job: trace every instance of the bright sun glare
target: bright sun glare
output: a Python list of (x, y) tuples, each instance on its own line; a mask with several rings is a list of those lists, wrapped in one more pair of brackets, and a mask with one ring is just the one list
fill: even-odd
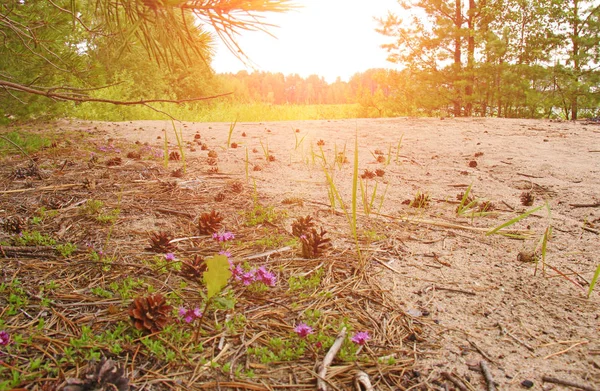
[[(280, 15), (276, 14), (268, 14), (265, 21), (280, 26), (269, 30), (277, 39), (263, 33), (245, 33), (237, 41), (253, 62), (256, 71), (280, 72), (287, 75), (296, 73), (303, 77), (316, 74), (325, 78), (327, 82), (333, 82), (338, 77), (346, 81), (355, 73), (365, 71), (370, 68), (395, 68), (394, 64), (386, 62), (387, 53), (380, 46), (389, 40), (375, 31), (377, 24), (373, 17), (384, 17), (388, 11), (400, 12), (397, 0), (373, 0), (366, 2), (359, 0), (299, 0), (295, 2), (303, 7)], [(234, 72), (245, 69), (250, 72), (254, 69), (246, 66), (229, 51), (223, 44), (219, 43), (213, 63), (213, 67), (217, 73)]]

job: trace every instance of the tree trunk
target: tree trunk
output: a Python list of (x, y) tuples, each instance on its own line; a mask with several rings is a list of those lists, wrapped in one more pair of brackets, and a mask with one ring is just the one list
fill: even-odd
[(573, 30), (572, 41), (573, 49), (572, 53), (574, 77), (575, 89), (571, 98), (571, 120), (575, 122), (578, 118), (578, 89), (579, 77), (581, 69), (579, 55), (579, 33), (580, 35), (579, 27), (578, 0), (574, 0), (573, 18)]
[[(461, 38), (460, 29), (463, 23), (462, 12), (462, 0), (456, 0), (456, 6), (454, 23), (456, 29), (455, 33), (454, 52), (454, 63), (455, 81), (459, 81), (461, 78), (462, 69), (461, 54)], [(456, 96), (454, 102), (454, 113), (455, 117), (461, 116), (461, 92), (457, 86), (458, 83), (455, 83), (455, 88), (454, 88)]]
[(475, 31), (474, 31), (476, 7), (475, 0), (469, 0), (468, 23), (468, 30), (467, 65), (467, 84), (465, 89), (466, 103), (465, 116), (472, 116), (472, 98), (474, 87), (474, 62), (475, 40)]

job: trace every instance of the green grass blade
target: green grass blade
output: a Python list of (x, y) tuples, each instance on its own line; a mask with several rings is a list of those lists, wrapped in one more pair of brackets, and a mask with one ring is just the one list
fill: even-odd
[(396, 153), (395, 162), (397, 165), (399, 158), (399, 154), (401, 147), (402, 142), (404, 134), (404, 132), (401, 136), (397, 146)]
[(233, 131), (234, 130), (238, 120), (238, 118), (236, 118), (236, 120), (231, 124), (230, 124), (228, 136), (227, 144), (226, 148), (228, 149), (229, 148), (231, 143), (231, 139)]
[(376, 198), (378, 182), (375, 182), (375, 185), (372, 193), (371, 198), (369, 205), (369, 211), (372, 210), (373, 205)]
[(181, 129), (181, 133), (178, 133), (177, 129), (173, 120), (171, 120), (173, 128), (177, 141), (178, 147), (183, 165), (183, 172), (186, 173), (186, 166), (185, 155), (183, 145), (183, 138), (182, 131)]
[(383, 195), (381, 196), (379, 205), (377, 210), (377, 214), (379, 214), (383, 205), (387, 192), (389, 185), (389, 183), (387, 183)]
[(528, 211), (502, 224), (497, 227), (492, 229), (487, 232), (486, 231), (486, 236), (488, 236), (497, 233), (502, 229), (510, 226), (516, 223), (532, 214), (541, 209), (545, 206), (541, 205)]
[(164, 139), (164, 165), (166, 169), (168, 166), (169, 158), (168, 139), (167, 133), (165, 130)]
[(357, 130), (355, 136), (354, 164), (353, 171), (352, 197), (352, 222), (351, 224), (353, 236), (357, 239), (357, 197), (358, 173), (359, 158), (358, 147), (358, 141)]
[(600, 264), (599, 264), (590, 283), (590, 284), (587, 295), (588, 299), (590, 297), (593, 290), (600, 276)]

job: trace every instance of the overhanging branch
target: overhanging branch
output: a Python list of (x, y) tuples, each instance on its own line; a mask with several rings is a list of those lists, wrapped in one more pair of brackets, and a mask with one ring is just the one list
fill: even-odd
[(176, 100), (166, 99), (154, 99), (131, 101), (125, 101), (106, 99), (96, 98), (76, 93), (59, 93), (52, 89), (46, 91), (3, 80), (0, 80), (0, 86), (11, 90), (24, 92), (36, 95), (44, 96), (48, 98), (62, 101), (85, 102), (108, 103), (108, 104), (129, 106), (136, 105), (147, 105), (151, 103), (170, 103), (177, 104), (214, 99), (230, 95), (233, 93), (231, 92), (203, 97)]

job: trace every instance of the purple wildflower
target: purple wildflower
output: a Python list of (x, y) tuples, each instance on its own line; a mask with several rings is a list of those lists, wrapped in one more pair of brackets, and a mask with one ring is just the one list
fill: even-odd
[(9, 344), (10, 342), (10, 335), (5, 331), (0, 331), (0, 346), (5, 346)]
[(243, 273), (241, 276), (241, 280), (243, 284), (243, 285), (247, 286), (251, 284), (256, 280), (255, 275), (255, 270), (251, 270), (251, 271)]
[(262, 266), (257, 269), (256, 274), (256, 279), (259, 281), (263, 282), (265, 285), (273, 287), (276, 283), (276, 277), (273, 273), (266, 270), (265, 266)]
[[(232, 257), (231, 256), (231, 252), (223, 250), (222, 249), (219, 253), (219, 255), (224, 255), (228, 258)], [(230, 263), (231, 265), (231, 260)]]
[(230, 269), (229, 269), (232, 274), (232, 277), (237, 281), (241, 281), (244, 274), (244, 272), (243, 268), (239, 265), (234, 266), (230, 261)]
[(174, 253), (167, 253), (163, 255), (167, 261), (174, 261), (176, 258)]
[(371, 338), (368, 333), (369, 332), (357, 332), (351, 339), (351, 341), (359, 345), (364, 345), (367, 341), (371, 339)]
[(295, 333), (296, 332), (300, 338), (304, 338), (310, 334), (314, 332), (312, 327), (311, 327), (304, 323), (299, 323), (294, 329)]
[(199, 308), (191, 309), (189, 309), (189, 310), (184, 307), (180, 307), (178, 312), (180, 317), (182, 317), (186, 323), (190, 323), (194, 321), (196, 319), (201, 317), (202, 313)]
[(226, 232), (222, 233), (214, 233), (213, 235), (213, 239), (219, 242), (225, 242), (231, 240), (235, 238), (234, 234), (230, 232)]

